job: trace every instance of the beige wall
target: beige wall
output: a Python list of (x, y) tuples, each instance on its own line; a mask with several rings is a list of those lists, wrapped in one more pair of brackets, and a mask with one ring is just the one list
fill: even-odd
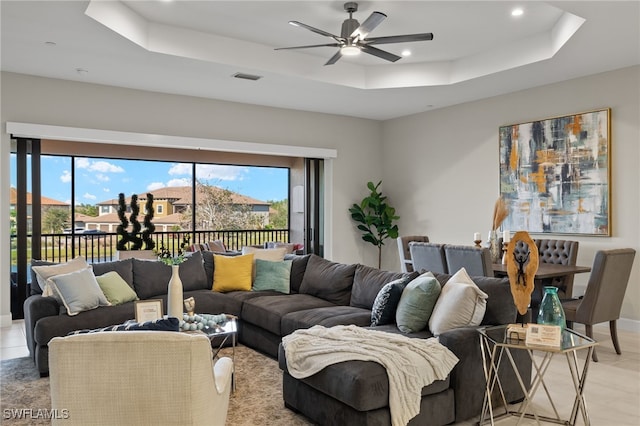
[[(332, 162), (333, 182), (330, 217), (332, 225), (331, 256), (335, 261), (374, 264), (376, 252), (360, 243), (347, 209), (364, 195), (367, 181), (381, 179), (381, 136), (382, 122), (334, 115), (264, 107), (190, 97), (164, 94), (29, 76), (11, 73), (1, 73), (1, 104), (2, 138), (0, 184), (3, 210), (0, 215), (0, 241), (9, 241), (8, 217), (9, 193), (8, 155), (9, 135), (4, 132), (6, 121), (86, 128), (270, 144), (336, 149), (338, 154)], [(9, 288), (5, 284), (1, 289), (0, 314), (5, 322), (9, 311)], [(9, 276), (9, 257), (4, 255), (0, 257), (0, 276)]]
[[(612, 237), (576, 237), (580, 244), (578, 258), (579, 265), (591, 265), (596, 251), (602, 249), (630, 247), (640, 250), (640, 167), (640, 67), (628, 68), (419, 114), (386, 121), (384, 125), (383, 176), (387, 188), (395, 188), (387, 195), (401, 216), (400, 231), (403, 235), (427, 234), (431, 241), (464, 244), (472, 244), (473, 232), (481, 232), (485, 240), (491, 224), (493, 205), (499, 194), (498, 126), (611, 107), (612, 129)], [(628, 320), (624, 325), (640, 329), (640, 256), (637, 256), (621, 314)], [(395, 247), (390, 245), (386, 249), (385, 268), (400, 268)], [(574, 295), (583, 294), (588, 274), (576, 276)]]

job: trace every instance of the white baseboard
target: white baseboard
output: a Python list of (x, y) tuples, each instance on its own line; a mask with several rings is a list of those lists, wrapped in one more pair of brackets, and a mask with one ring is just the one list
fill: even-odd
[[(633, 332), (640, 334), (640, 321), (630, 319), (620, 318), (617, 322), (617, 326), (618, 330), (622, 330), (626, 331)], [(608, 323), (604, 323), (600, 324), (608, 329), (609, 327)]]
[(12, 315), (10, 314), (6, 315), (1, 315), (0, 318), (0, 327), (10, 327), (12, 324)]

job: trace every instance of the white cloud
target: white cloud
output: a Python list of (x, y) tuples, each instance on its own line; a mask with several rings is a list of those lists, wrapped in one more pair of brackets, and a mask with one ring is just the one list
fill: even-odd
[(106, 161), (102, 160), (93, 161), (87, 158), (76, 158), (75, 162), (76, 168), (83, 169), (94, 172), (111, 173), (123, 173), (125, 170), (121, 167), (113, 164)]
[(110, 181), (110, 177), (101, 173), (97, 173), (95, 176), (96, 179), (101, 182), (106, 182)]
[(98, 198), (95, 195), (87, 193), (86, 192), (83, 196), (83, 198), (90, 200), (94, 200)]
[(234, 181), (239, 180), (243, 180), (245, 174), (249, 172), (248, 168), (244, 167), (225, 165), (198, 165), (196, 169), (196, 174), (198, 179), (207, 181), (212, 180)]
[(178, 164), (173, 164), (170, 168), (168, 172), (169, 175), (182, 175), (191, 176), (192, 166), (191, 164), (180, 163)]
[(70, 171), (66, 170), (64, 170), (62, 176), (61, 174), (60, 179), (63, 183), (67, 183), (71, 182), (71, 175)]
[(109, 193), (110, 192), (110, 188), (106, 187), (104, 187), (103, 190), (103, 192)]
[(90, 164), (90, 162), (88, 158), (76, 158), (75, 161), (76, 168), (86, 169), (89, 168)]
[(163, 188), (166, 186), (164, 183), (160, 182), (154, 182), (150, 184), (148, 184), (146, 189), (149, 191), (153, 191), (158, 189)]
[(166, 186), (173, 187), (187, 186), (191, 186), (191, 179), (189, 178), (181, 178), (179, 179), (173, 179), (168, 181)]
[(96, 161), (91, 164), (89, 168), (90, 171), (94, 171), (106, 173), (120, 173), (125, 172), (123, 168), (110, 163), (106, 161), (100, 160), (101, 161)]

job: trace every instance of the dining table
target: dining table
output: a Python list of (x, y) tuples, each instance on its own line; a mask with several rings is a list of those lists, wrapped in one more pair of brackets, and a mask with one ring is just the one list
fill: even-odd
[[(534, 280), (542, 280), (551, 278), (562, 277), (567, 275), (571, 275), (579, 273), (586, 273), (591, 271), (591, 268), (586, 266), (555, 264), (540, 262), (537, 270), (534, 276)], [(494, 276), (499, 277), (507, 276), (507, 265), (500, 263), (493, 263), (493, 268)]]

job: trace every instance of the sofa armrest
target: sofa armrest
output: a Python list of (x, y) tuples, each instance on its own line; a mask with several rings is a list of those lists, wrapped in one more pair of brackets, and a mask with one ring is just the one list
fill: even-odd
[(53, 298), (49, 297), (44, 297), (40, 295), (32, 295), (25, 300), (24, 305), (24, 313), (25, 331), (27, 343), (31, 356), (35, 357), (35, 346), (34, 331), (36, 324), (40, 319), (51, 316), (59, 316), (60, 307), (59, 303)]

